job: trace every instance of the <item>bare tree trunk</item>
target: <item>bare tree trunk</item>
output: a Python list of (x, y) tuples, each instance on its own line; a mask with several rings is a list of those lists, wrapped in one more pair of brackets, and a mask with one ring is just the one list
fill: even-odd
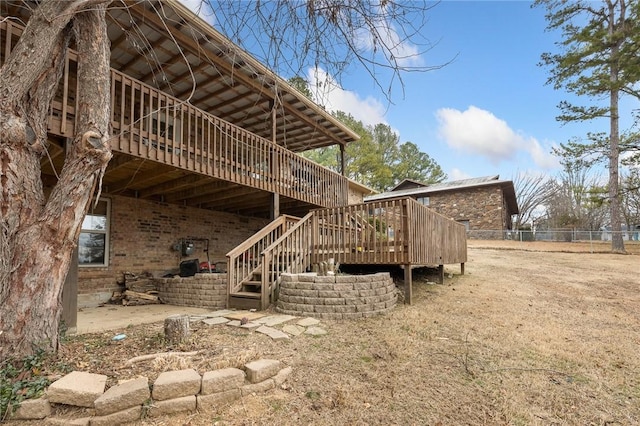
[[(610, 80), (613, 88), (610, 93), (610, 110), (611, 114), (610, 123), (610, 142), (609, 165), (609, 186), (610, 214), (612, 234), (612, 252), (625, 253), (624, 241), (622, 233), (620, 212), (621, 208), (619, 189), (619, 141), (620, 137), (619, 133), (619, 98), (618, 79), (620, 71), (616, 62), (612, 61), (610, 72)], [(612, 2), (608, 2), (609, 14), (609, 35), (613, 40), (615, 33), (615, 6)], [(624, 25), (624, 21), (626, 18), (625, 1), (620, 2), (620, 25)], [(619, 45), (614, 45), (612, 48), (611, 56), (617, 60), (619, 53)]]
[[(0, 256), (0, 359), (27, 354), (37, 347), (54, 351), (58, 344), (58, 327), (61, 310), (61, 293), (73, 250), (76, 246), (83, 218), (111, 155), (109, 144), (109, 45), (105, 18), (106, 4), (88, 0), (71, 2), (45, 1), (34, 12), (20, 41), (0, 73), (0, 151), (0, 207), (1, 211)], [(48, 108), (57, 86), (68, 40), (67, 25), (73, 21), (78, 52), (78, 82), (79, 86), (76, 135), (68, 152), (59, 180), (45, 204), (41, 181), (40, 158), (46, 147), (46, 121)]]

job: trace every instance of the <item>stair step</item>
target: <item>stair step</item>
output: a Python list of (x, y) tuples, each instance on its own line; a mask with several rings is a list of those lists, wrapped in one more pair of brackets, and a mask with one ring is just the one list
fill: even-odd
[(255, 299), (260, 299), (261, 295), (261, 294), (256, 292), (252, 292), (241, 291), (239, 292), (230, 293), (232, 297), (244, 298)]

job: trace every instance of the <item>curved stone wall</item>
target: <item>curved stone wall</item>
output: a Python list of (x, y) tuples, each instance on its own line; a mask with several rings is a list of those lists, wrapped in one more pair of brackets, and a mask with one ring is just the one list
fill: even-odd
[(394, 308), (397, 300), (397, 290), (389, 273), (379, 273), (367, 275), (352, 275), (318, 276), (313, 272), (303, 274), (283, 274), (282, 277), (276, 310), (284, 314), (300, 316), (309, 316), (326, 319), (351, 319), (367, 317), (385, 313)]

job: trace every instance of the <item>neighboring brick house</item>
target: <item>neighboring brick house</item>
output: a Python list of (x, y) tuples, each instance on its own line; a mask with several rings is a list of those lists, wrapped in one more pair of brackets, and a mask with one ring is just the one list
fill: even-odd
[(498, 175), (433, 184), (427, 184), (408, 179), (404, 180), (390, 191), (366, 197), (365, 202), (395, 199), (409, 196), (426, 205), (437, 212), (465, 225), (469, 237), (476, 238), (503, 238), (506, 232), (512, 229), (512, 216), (519, 213), (513, 182), (509, 180), (500, 180)]

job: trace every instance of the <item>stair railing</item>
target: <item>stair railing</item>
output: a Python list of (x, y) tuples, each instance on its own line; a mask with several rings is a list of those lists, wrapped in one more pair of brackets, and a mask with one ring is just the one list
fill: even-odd
[(311, 265), (312, 235), (312, 220), (314, 213), (310, 212), (289, 229), (270, 245), (263, 250), (261, 254), (262, 273), (261, 298), (261, 310), (267, 309), (270, 301), (276, 301), (279, 288), (280, 277), (282, 273), (300, 273), (306, 271)]
[(250, 279), (253, 273), (260, 270), (260, 266), (261, 254), (263, 250), (277, 240), (301, 219), (296, 217), (287, 215), (282, 215), (271, 222), (255, 234), (232, 250), (227, 253), (227, 257), (228, 299), (232, 293), (240, 291), (244, 282)]

